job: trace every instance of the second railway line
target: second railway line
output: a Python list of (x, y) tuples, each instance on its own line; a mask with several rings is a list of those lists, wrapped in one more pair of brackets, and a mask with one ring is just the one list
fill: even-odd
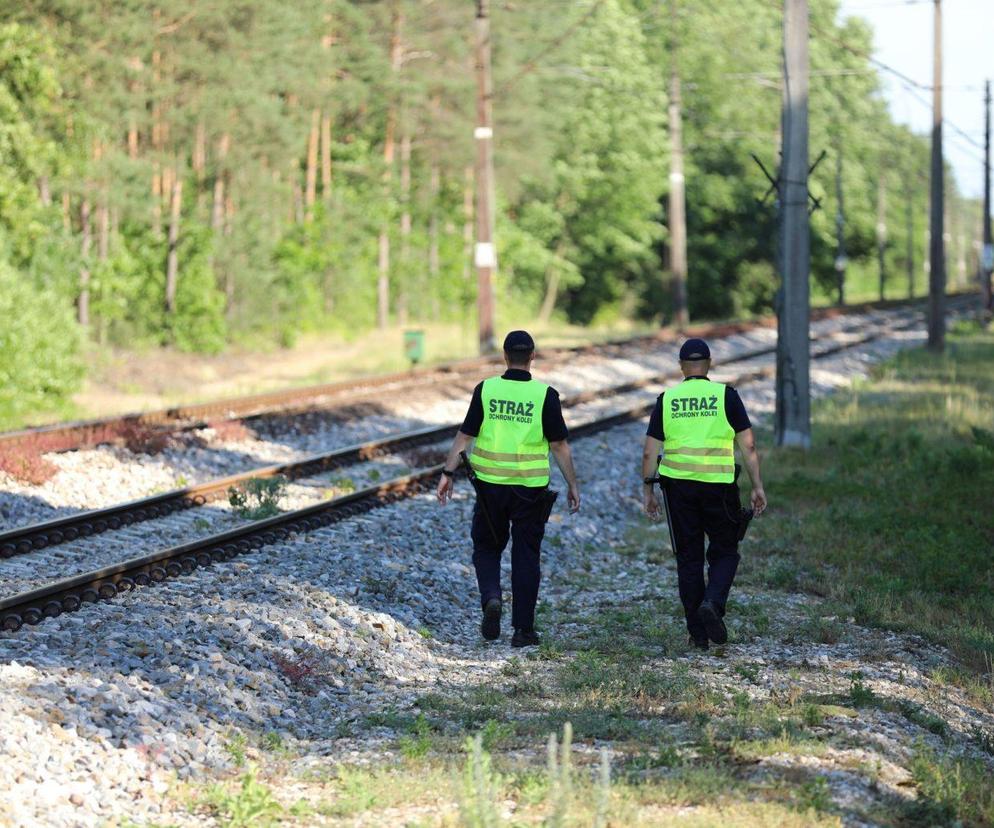
[[(246, 551), (257, 543), (250, 521), (238, 521), (225, 509), (186, 509), (172, 515), (129, 526), (101, 538), (87, 538), (27, 556), (20, 560), (0, 563), (5, 576), (2, 598), (9, 598), (13, 593), (34, 589), (56, 580), (155, 552), (170, 544), (191, 546), (191, 553), (177, 556), (187, 562), (170, 565), (169, 576)], [(410, 449), (421, 452), (414, 463), (396, 453), (372, 461), (355, 454), (360, 464), (349, 471), (353, 486), (361, 491), (343, 502), (345, 517), (368, 507), (371, 501), (389, 501), (422, 484), (434, 473), (434, 457), (430, 447)], [(603, 390), (579, 398), (570, 418), (580, 433), (605, 427), (599, 420), (605, 410), (636, 412), (644, 408), (655, 392), (636, 387), (642, 383), (634, 382), (635, 387), (609, 395)], [(915, 324), (917, 312), (893, 313), (866, 324), (824, 335), (814, 348), (817, 354), (831, 355)], [(269, 542), (286, 535), (285, 525), (297, 523), (290, 531), (300, 531), (322, 525), (328, 520), (319, 518), (334, 501), (327, 503), (328, 482), (316, 477), (297, 484), (301, 489), (292, 492), (288, 505), (295, 509), (312, 509), (310, 517), (287, 516), (280, 527), (268, 530)], [(719, 372), (729, 379), (769, 374), (770, 356), (755, 348), (736, 359), (730, 355), (722, 357), (729, 368)], [(409, 470), (413, 464), (423, 467), (412, 474), (415, 479), (400, 484), (396, 495), (384, 491), (378, 496), (362, 491), (365, 485), (397, 476)], [(212, 537), (220, 533), (233, 533), (228, 550), (224, 539), (215, 543), (211, 555)], [(110, 586), (92, 597), (109, 597), (118, 590)], [(125, 574), (125, 589), (135, 582)], [(76, 608), (71, 596), (64, 608)], [(17, 627), (19, 622), (10, 620), (7, 628)], [(50, 600), (53, 615), (60, 611)], [(138, 584), (151, 580), (143, 575)], [(265, 537), (267, 529), (258, 527)]]
[[(161, 442), (156, 453), (133, 451), (117, 444), (46, 456), (59, 469), (52, 479), (35, 485), (9, 479), (0, 495), (0, 530), (68, 515), (83, 510), (101, 508), (260, 467), (293, 462), (329, 449), (387, 437), (398, 432), (453, 422), (463, 416), (462, 399), (484, 372), (480, 367), (475, 373), (415, 392), (408, 390), (363, 403), (359, 411), (313, 409), (290, 416), (270, 415), (252, 421), (254, 431), (235, 423), (180, 434)], [(568, 363), (542, 362), (538, 373), (553, 380), (566, 396), (656, 376), (672, 369), (674, 344), (653, 339), (650, 345), (619, 345), (577, 357)], [(720, 343), (719, 360), (744, 350), (773, 346), (775, 330), (761, 326), (743, 330), (734, 327)], [(881, 314), (906, 312), (898, 308), (887, 311), (871, 310), (848, 316), (827, 316), (811, 325), (814, 337), (872, 321)]]

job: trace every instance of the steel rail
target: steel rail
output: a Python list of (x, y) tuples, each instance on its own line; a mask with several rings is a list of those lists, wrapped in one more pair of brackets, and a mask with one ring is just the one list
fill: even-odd
[[(454, 436), (459, 424), (428, 427), (312, 455), (297, 461), (261, 467), (158, 494), (76, 514), (14, 528), (0, 532), (0, 559), (26, 554), (65, 542), (98, 534), (202, 505), (223, 497), (229, 490), (251, 479), (284, 476), (291, 480), (338, 469), (410, 448), (431, 444)], [(673, 370), (607, 388), (578, 393), (562, 400), (563, 408), (569, 408), (605, 398), (629, 393), (678, 377), (680, 371)], [(721, 364), (732, 364), (775, 353), (776, 346), (764, 346), (745, 351), (725, 359)], [(836, 332), (835, 336), (859, 329), (862, 325), (853, 325)], [(826, 337), (812, 337), (813, 343)]]
[[(59, 452), (91, 447), (128, 438), (137, 429), (149, 429), (154, 433), (175, 433), (204, 427), (217, 420), (249, 420), (269, 415), (284, 414), (288, 416), (307, 410), (330, 407), (370, 396), (393, 385), (406, 386), (425, 382), (434, 374), (450, 375), (468, 373), (499, 363), (497, 357), (474, 357), (425, 368), (364, 377), (331, 383), (114, 416), (44, 425), (0, 433), (0, 452), (20, 446), (33, 446), (43, 452)], [(715, 323), (693, 326), (681, 334), (670, 330), (632, 338), (543, 350), (543, 354), (555, 358), (633, 346), (641, 343), (675, 342), (678, 335), (719, 337), (775, 325), (775, 318), (764, 317), (750, 322)], [(812, 310), (811, 318), (815, 320), (842, 315), (921, 304), (923, 299), (906, 300), (888, 300)], [(951, 292), (951, 298), (963, 295)]]
[[(158, 551), (55, 582), (0, 600), (0, 631), (15, 632), (25, 625), (36, 625), (43, 620), (80, 609), (84, 604), (112, 598), (118, 594), (185, 574), (286, 539), (295, 534), (324, 527), (426, 490), (440, 473), (443, 464), (436, 464), (407, 475), (337, 498), (249, 524), (229, 531)], [(571, 429), (571, 437), (578, 438), (645, 418), (655, 403), (644, 403), (627, 410), (610, 414), (581, 424)], [(887, 334), (911, 329), (915, 321), (871, 333), (849, 342), (836, 345), (812, 355), (812, 359), (819, 359), (878, 339)], [(737, 376), (732, 382), (742, 384), (775, 374), (775, 366), (765, 366)]]

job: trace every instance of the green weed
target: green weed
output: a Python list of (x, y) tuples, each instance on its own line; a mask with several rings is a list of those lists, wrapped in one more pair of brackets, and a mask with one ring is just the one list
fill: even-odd
[(799, 809), (803, 811), (812, 810), (820, 812), (829, 808), (831, 804), (831, 791), (827, 781), (824, 776), (817, 776), (802, 783), (796, 795), (796, 801)]
[(850, 676), (850, 684), (848, 695), (850, 703), (855, 707), (865, 707), (873, 705), (877, 701), (877, 697), (871, 688), (864, 683), (864, 675), (860, 672), (855, 670)]
[(222, 785), (214, 785), (209, 788), (205, 800), (223, 828), (266, 828), (277, 825), (284, 812), (283, 808), (273, 795), (269, 788), (257, 781), (255, 767), (250, 767), (240, 780), (240, 787), (232, 793)]
[(501, 820), (497, 805), (497, 799), (502, 783), (500, 776), (493, 770), (491, 757), (483, 748), (481, 734), (466, 740), (465, 747), (467, 758), (463, 773), (461, 794), (459, 806), (461, 821), (466, 828), (495, 828), (500, 824)]
[(432, 747), (432, 737), (433, 727), (424, 714), (419, 714), (408, 726), (409, 732), (398, 740), (398, 746), (401, 753), (405, 758), (410, 760), (422, 758), (428, 754)]
[(230, 736), (224, 747), (225, 751), (229, 756), (236, 767), (244, 767), (246, 760), (246, 752), (247, 740), (244, 734), (239, 731), (234, 731)]
[(994, 788), (989, 783), (989, 772), (985, 765), (979, 762), (941, 757), (920, 743), (911, 764), (911, 772), (919, 791), (919, 801), (910, 807), (912, 819), (918, 819), (920, 824), (944, 824), (957, 821), (970, 825), (989, 825), (994, 823)]
[(288, 481), (285, 477), (278, 475), (270, 478), (251, 478), (239, 487), (231, 487), (228, 491), (228, 500), (236, 514), (244, 519), (259, 520), (275, 516), (280, 513), (279, 502), (285, 493)]

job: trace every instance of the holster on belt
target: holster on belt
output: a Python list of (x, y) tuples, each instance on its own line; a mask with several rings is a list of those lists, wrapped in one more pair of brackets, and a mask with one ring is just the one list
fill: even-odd
[(550, 489), (546, 489), (542, 494), (541, 499), (541, 516), (543, 524), (548, 522), (558, 496), (558, 491)]
[[(746, 534), (749, 524), (754, 516), (754, 510), (751, 508), (742, 508), (740, 505), (737, 520), (737, 541), (741, 542)], [(741, 465), (736, 462), (735, 467), (733, 485), (736, 491), (736, 501), (738, 498), (737, 481), (741, 471)]]

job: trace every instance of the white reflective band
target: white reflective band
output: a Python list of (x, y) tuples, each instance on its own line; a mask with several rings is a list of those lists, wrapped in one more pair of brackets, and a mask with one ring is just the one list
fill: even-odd
[(479, 139), (488, 139), (493, 137), (493, 128), (481, 126), (474, 129), (474, 138)]
[(669, 174), (669, 180), (676, 182), (676, 181), (683, 182), (685, 179), (684, 174), (679, 172), (674, 172)]
[(475, 246), (474, 261), (476, 267), (484, 267), (495, 268), (497, 263), (496, 258), (496, 253), (494, 244), (487, 242), (478, 242)]

